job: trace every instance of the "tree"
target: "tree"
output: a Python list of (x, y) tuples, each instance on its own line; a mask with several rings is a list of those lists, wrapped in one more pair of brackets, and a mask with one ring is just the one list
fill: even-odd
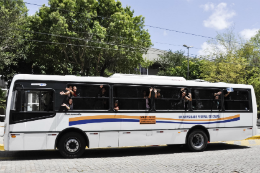
[(179, 51), (173, 52), (170, 50), (165, 53), (161, 55), (159, 55), (159, 59), (155, 61), (161, 65), (161, 69), (164, 70), (170, 67), (172, 67), (181, 66), (183, 61), (186, 59), (184, 55), (184, 51)]
[[(91, 0), (87, 1), (81, 0), (49, 0), (50, 7), (42, 6), (39, 11), (35, 15), (28, 18), (27, 30), (32, 34), (27, 34), (26, 38), (32, 40), (42, 40), (46, 43), (33, 42), (28, 41), (31, 50), (27, 56), (34, 62), (32, 66), (39, 66), (41, 73), (52, 74), (64, 74), (89, 75), (97, 75), (104, 76), (106, 69), (113, 72), (125, 71), (126, 68), (133, 72), (138, 65), (143, 61), (142, 56), (152, 44), (150, 38), (148, 31), (143, 29), (144, 25), (144, 17), (140, 16), (134, 16), (134, 11), (131, 11), (130, 7), (123, 8), (120, 1), (110, 0)], [(36, 32), (41, 32), (47, 34), (41, 34)], [(49, 44), (51, 42), (54, 44)]]
[[(184, 51), (180, 51), (172, 52), (170, 49), (169, 51), (163, 54), (164, 55), (159, 55), (159, 59), (156, 62), (160, 64), (161, 66), (160, 70), (158, 74), (158, 75), (167, 76), (181, 76), (185, 78), (187, 77), (188, 62), (187, 57), (184, 56)], [(200, 60), (196, 58), (189, 58), (189, 79), (198, 79), (200, 74), (199, 68), (200, 64)]]
[[(169, 67), (164, 70), (159, 71), (158, 75), (167, 76), (180, 76), (186, 78), (187, 78), (188, 60), (184, 60), (181, 65), (182, 66), (170, 67)], [(199, 79), (200, 77), (200, 69), (201, 61), (198, 59), (193, 59), (189, 60), (189, 79), (186, 80)]]
[(216, 39), (208, 41), (209, 46), (210, 45), (208, 50), (206, 50), (207, 56), (202, 57), (203, 61), (200, 67), (201, 72), (201, 77), (205, 80), (212, 82), (216, 82), (239, 83), (247, 83), (247, 78), (248, 60), (245, 56), (244, 51), (241, 51), (243, 47), (243, 43), (239, 43), (239, 42), (233, 31), (233, 28), (232, 28), (221, 34), (219, 33), (217, 34)]
[(237, 83), (246, 83), (246, 79), (247, 71), (246, 73), (247, 62), (245, 58), (241, 57), (237, 57), (233, 55), (229, 55), (224, 58), (220, 58), (213, 60), (203, 60), (200, 67), (201, 72), (202, 72), (200, 76), (205, 80), (211, 82), (218, 82)]
[(5, 109), (6, 103), (6, 95), (5, 91), (3, 91), (0, 87), (0, 109)]
[(25, 5), (22, 0), (6, 0), (4, 1), (0, 1), (0, 73), (5, 80), (10, 80), (15, 73), (19, 73), (18, 66), (19, 62), (26, 60), (25, 51), (26, 47), (22, 44), (25, 42), (21, 39), (21, 34), (20, 30), (23, 26), (28, 11)]

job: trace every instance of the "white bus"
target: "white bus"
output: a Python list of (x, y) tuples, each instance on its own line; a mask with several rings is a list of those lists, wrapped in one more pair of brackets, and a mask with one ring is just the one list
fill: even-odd
[(241, 140), (256, 135), (257, 128), (256, 124), (257, 114), (257, 108), (255, 94), (253, 87), (249, 85), (187, 81), (181, 77), (171, 77), (128, 75), (116, 74), (110, 77), (89, 77), (38, 75), (26, 75), (20, 74), (14, 76), (9, 91), (4, 126), (5, 130), (4, 137), (4, 150), (9, 151), (34, 150), (58, 150), (65, 157), (80, 157), (84, 152), (86, 147), (93, 148), (134, 146), (171, 144), (186, 144), (191, 151), (204, 151), (208, 142), (234, 140)]

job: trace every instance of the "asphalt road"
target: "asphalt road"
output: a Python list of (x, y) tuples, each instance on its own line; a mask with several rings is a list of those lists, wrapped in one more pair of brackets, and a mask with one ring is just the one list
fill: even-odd
[(0, 172), (71, 172), (157, 172), (225, 172), (229, 173), (240, 172), (260, 172), (259, 159), (259, 155), (260, 145), (254, 146), (243, 146), (219, 143), (212, 144), (209, 144), (206, 151), (197, 153), (188, 151), (185, 147), (176, 146), (150, 147), (121, 148), (99, 149), (90, 149), (85, 152), (82, 158), (74, 159), (65, 159), (60, 156), (58, 152), (54, 151), (32, 151), (6, 152), (0, 152)]

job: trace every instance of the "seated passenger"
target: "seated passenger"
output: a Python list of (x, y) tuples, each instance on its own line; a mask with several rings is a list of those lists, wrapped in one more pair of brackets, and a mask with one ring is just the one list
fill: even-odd
[(68, 104), (63, 103), (61, 106), (65, 106), (68, 110), (73, 110), (73, 101), (70, 97), (69, 102)]
[(119, 110), (118, 101), (119, 100), (115, 100), (114, 109), (116, 111), (118, 111)]

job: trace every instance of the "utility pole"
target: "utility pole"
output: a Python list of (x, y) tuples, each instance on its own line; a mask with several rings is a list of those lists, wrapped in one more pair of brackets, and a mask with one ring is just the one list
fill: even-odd
[(183, 46), (187, 48), (188, 50), (188, 61), (187, 74), (187, 81), (189, 78), (189, 48), (192, 48), (194, 46), (188, 46), (184, 44)]

